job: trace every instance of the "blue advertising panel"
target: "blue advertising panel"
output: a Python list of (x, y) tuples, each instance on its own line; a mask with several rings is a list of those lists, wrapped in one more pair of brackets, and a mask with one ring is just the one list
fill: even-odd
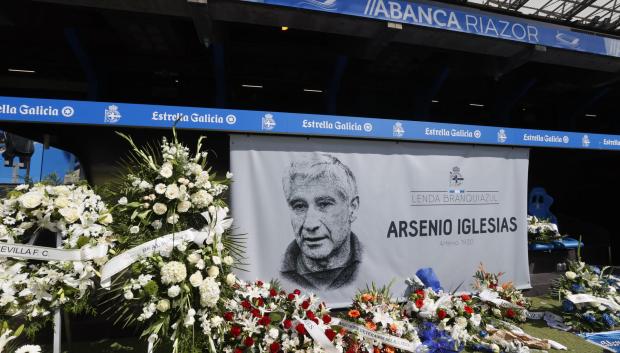
[(443, 4), (400, 0), (242, 0), (248, 2), (260, 3), (348, 15), (399, 23), (428, 27), (526, 43), (616, 57), (620, 57), (620, 40), (614, 38), (573, 31), (568, 27), (520, 18), (489, 13), (474, 9)]
[(171, 128), (175, 123), (178, 129), (188, 129), (277, 134), (284, 134), (419, 141), (541, 147), (616, 150), (620, 150), (620, 135), (591, 134), (587, 133), (507, 128), (498, 127), (355, 117), (277, 112), (173, 106), (82, 101), (5, 97), (0, 96), (0, 121), (9, 121), (31, 123), (48, 123), (86, 125), (143, 127), (152, 128)]
[(607, 331), (609, 332), (589, 333), (579, 335), (583, 337), (587, 340), (602, 347), (607, 351), (612, 352), (620, 352), (620, 331)]

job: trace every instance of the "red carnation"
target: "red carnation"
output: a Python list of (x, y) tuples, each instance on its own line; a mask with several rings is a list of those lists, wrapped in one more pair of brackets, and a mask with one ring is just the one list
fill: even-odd
[(260, 319), (258, 323), (264, 326), (268, 326), (271, 322), (271, 320), (269, 316), (267, 314)]
[(234, 353), (243, 353), (243, 349), (239, 348), (235, 348)]
[(285, 321), (284, 319), (283, 325), (285, 329), (290, 329), (292, 326), (292, 321), (288, 319), (286, 319)]
[(306, 315), (308, 319), (313, 320), (316, 318), (315, 314), (311, 311), (306, 311)]
[(296, 295), (300, 295), (301, 293), (302, 292), (298, 289), (296, 289), (292, 292)]
[(262, 297), (261, 299), (260, 296), (257, 300), (257, 304), (258, 306), (262, 306), (264, 305), (264, 301)]
[(509, 308), (506, 312), (506, 316), (510, 318), (514, 318), (516, 314), (513, 310)]
[(299, 323), (300, 324), (296, 325), (295, 329), (300, 335), (304, 335), (306, 333), (305, 326), (303, 324)]
[(469, 306), (465, 306), (464, 308), (465, 312), (469, 314), (473, 314), (474, 310), (470, 307)]
[(288, 300), (293, 301), (295, 299), (295, 295), (293, 293), (289, 293), (291, 294), (288, 294)]
[(423, 290), (419, 289), (415, 291), (415, 294), (423, 298), (425, 297), (425, 292)]
[(278, 293), (275, 289), (271, 288), (273, 289), (270, 289), (270, 296), (272, 297), (276, 297)]
[(467, 301), (471, 300), (471, 297), (469, 295), (465, 294), (463, 294), (462, 296), (461, 294), (461, 298), (463, 301)]
[(260, 318), (262, 316), (260, 312), (260, 310), (256, 309), (252, 309), (251, 311), (252, 315), (256, 318)]
[(324, 323), (325, 324), (329, 324), (331, 321), (331, 316), (327, 315), (329, 314), (324, 314), (322, 318), (322, 319)]
[(277, 353), (280, 349), (280, 344), (276, 342), (273, 342), (270, 346), (269, 348), (271, 353)]
[(232, 326), (230, 332), (235, 338), (241, 334), (241, 328), (237, 326)]
[(245, 346), (250, 347), (254, 344), (254, 341), (252, 337), (250, 336), (249, 336), (245, 338), (244, 343)]
[(309, 301), (305, 300), (307, 301), (304, 301), (301, 305), (301, 307), (305, 310), (307, 310), (308, 309), (310, 305)]
[(225, 312), (223, 316), (226, 321), (232, 321), (234, 317), (234, 313), (232, 312)]
[(256, 284), (258, 287), (262, 287), (263, 286), (263, 282), (259, 280), (257, 282), (256, 280)]
[(248, 310), (250, 309), (252, 305), (251, 304), (249, 301), (245, 300), (244, 299), (241, 303), (242, 307)]
[(327, 329), (325, 330), (325, 334), (331, 342), (332, 341), (333, 341), (336, 336), (336, 332), (331, 329)]
[(446, 313), (443, 309), (439, 309), (437, 313), (439, 319), (441, 320), (445, 318), (447, 314)]
[(417, 299), (415, 302), (416, 307), (418, 308), (422, 308), (424, 304), (424, 303), (423, 299)]

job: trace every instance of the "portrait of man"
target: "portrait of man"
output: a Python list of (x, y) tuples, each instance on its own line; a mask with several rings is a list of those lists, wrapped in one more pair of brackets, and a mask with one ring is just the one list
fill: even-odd
[(355, 221), (360, 203), (355, 176), (347, 166), (331, 155), (315, 153), (305, 158), (293, 161), (282, 179), (284, 195), (288, 206), (294, 239), (288, 246), (283, 257), (281, 272), (282, 277), (306, 289), (319, 290), (328, 290), (340, 288), (352, 283), (355, 279), (362, 261), (363, 248), (358, 238), (351, 230), (351, 225)]

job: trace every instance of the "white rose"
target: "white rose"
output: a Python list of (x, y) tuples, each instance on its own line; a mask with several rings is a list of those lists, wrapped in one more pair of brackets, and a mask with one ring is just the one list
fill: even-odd
[(173, 173), (172, 166), (170, 163), (165, 163), (162, 166), (161, 170), (160, 168), (160, 175), (164, 177), (164, 178), (168, 178), (172, 176)]
[(155, 192), (159, 194), (164, 194), (166, 190), (166, 185), (162, 183), (160, 183), (155, 186)]
[(102, 224), (107, 225), (112, 223), (113, 222), (113, 218), (111, 214), (109, 213), (107, 213), (100, 217), (98, 221)]
[(198, 271), (195, 272), (195, 273), (191, 275), (189, 279), (190, 283), (193, 287), (199, 287), (203, 280), (202, 274)]
[(226, 283), (230, 286), (234, 285), (236, 282), (236, 278), (234, 274), (230, 273), (226, 276)]
[(162, 215), (166, 213), (167, 211), (167, 207), (165, 204), (161, 203), (155, 203), (153, 206), (153, 212), (158, 215)]
[(162, 226), (162, 222), (160, 220), (156, 220), (152, 222), (151, 225), (155, 230), (159, 230)]
[(127, 291), (124, 293), (124, 297), (126, 300), (130, 300), (134, 298), (134, 296), (132, 292), (131, 291)]
[(32, 191), (20, 196), (18, 199), (18, 201), (22, 207), (24, 207), (30, 209), (38, 207), (41, 204), (43, 196), (41, 192), (36, 191)]
[(170, 287), (169, 287), (167, 291), (167, 293), (170, 298), (174, 298), (180, 294), (180, 288), (178, 285), (174, 285)]
[(122, 197), (118, 200), (118, 204), (122, 205), (126, 205), (128, 203), (128, 199), (126, 197)]
[(157, 306), (157, 310), (161, 312), (165, 312), (169, 310), (170, 308), (170, 301), (166, 299), (162, 299), (158, 301)]
[(195, 252), (189, 255), (188, 255), (187, 259), (189, 263), (194, 264), (198, 262), (201, 258), (201, 256), (197, 253)]
[(218, 267), (214, 266), (211, 266), (207, 271), (209, 277), (215, 278), (216, 277), (219, 275), (219, 271)]
[(177, 209), (177, 211), (181, 213), (187, 212), (191, 206), (191, 202), (187, 201), (182, 201), (178, 204)]
[(179, 189), (177, 185), (175, 184), (171, 184), (166, 187), (165, 196), (169, 199), (176, 199), (179, 195)]
[(139, 231), (139, 226), (131, 226), (129, 230), (130, 234), (137, 234)]
[(275, 340), (276, 339), (278, 338), (279, 332), (277, 329), (273, 328), (271, 328), (268, 333), (269, 337), (270, 337)]
[(225, 265), (230, 266), (234, 263), (234, 261), (233, 257), (229, 256), (227, 256), (223, 258), (223, 261)]
[(178, 222), (179, 218), (180, 217), (176, 214), (173, 214), (167, 218), (167, 223), (172, 224), (176, 224)]
[(69, 202), (69, 200), (65, 197), (58, 197), (58, 198), (54, 200), (54, 205), (59, 208), (64, 208), (68, 206)]
[(78, 210), (74, 208), (61, 208), (63, 209), (59, 209), (59, 213), (63, 216), (68, 223), (73, 223), (79, 219), (79, 217)]
[(214, 265), (220, 265), (222, 262), (220, 257), (218, 256), (212, 256), (212, 261)]
[(565, 275), (569, 280), (573, 280), (577, 277), (576, 273), (571, 271), (567, 271), (565, 274)]

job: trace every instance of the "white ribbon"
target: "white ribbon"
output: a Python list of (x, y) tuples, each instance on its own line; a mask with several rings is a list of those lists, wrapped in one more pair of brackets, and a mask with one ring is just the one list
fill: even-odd
[(104, 288), (110, 288), (112, 277), (130, 266), (141, 258), (150, 256), (150, 255), (163, 249), (172, 249), (176, 246), (185, 242), (193, 242), (199, 245), (203, 244), (210, 234), (209, 232), (199, 231), (191, 228), (177, 233), (168, 234), (137, 246), (118, 255), (109, 260), (103, 267), (101, 271), (101, 286)]
[(90, 260), (106, 256), (108, 249), (107, 245), (102, 244), (95, 246), (86, 246), (81, 249), (60, 249), (48, 247), (19, 244), (10, 244), (2, 243), (0, 246), (0, 256), (4, 257), (8, 257), (28, 259), (50, 261), (79, 261)]
[(528, 319), (533, 320), (539, 320), (543, 319), (549, 327), (557, 329), (564, 331), (568, 331), (571, 330), (571, 326), (565, 325), (562, 317), (549, 311), (543, 312), (527, 312), (526, 315)]
[(587, 294), (572, 294), (565, 297), (574, 304), (593, 303), (605, 306), (615, 311), (620, 311), (620, 305), (611, 300), (604, 298), (594, 296)]
[(355, 332), (364, 338), (365, 338), (381, 342), (382, 344), (386, 344), (395, 348), (410, 352), (416, 352), (417, 348), (422, 344), (416, 343), (397, 337), (377, 332), (370, 330), (363, 326), (344, 320), (335, 318), (331, 321), (336, 325), (341, 326), (351, 331)]
[(486, 302), (490, 302), (500, 307), (504, 308), (508, 308), (523, 309), (523, 308), (515, 304), (503, 299), (499, 298), (499, 294), (497, 292), (493, 292), (485, 289), (478, 295), (480, 299)]
[(308, 333), (316, 343), (328, 353), (340, 353), (333, 344), (325, 334), (323, 330), (315, 322), (308, 320), (304, 320), (296, 318), (297, 321), (303, 324), (305, 328)]

